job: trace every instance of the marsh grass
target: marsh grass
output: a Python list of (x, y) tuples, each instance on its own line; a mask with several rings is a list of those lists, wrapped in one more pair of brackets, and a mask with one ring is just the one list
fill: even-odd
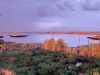
[[(17, 74), (15, 75), (99, 75), (100, 73), (100, 56), (99, 58), (100, 50), (100, 45), (98, 44), (92, 44), (88, 46), (82, 46), (74, 48), (68, 47), (68, 46), (64, 44), (64, 41), (60, 39), (59, 42), (63, 42), (59, 44), (57, 44), (58, 41), (56, 41), (53, 38), (51, 42), (50, 41), (51, 40), (45, 42), (42, 44), (15, 44), (17, 43), (4, 44), (6, 48), (0, 54), (0, 68), (5, 70), (7, 69), (13, 71)], [(83, 64), (79, 67), (76, 67), (77, 62), (78, 63), (82, 63)], [(54, 42), (56, 42), (56, 45), (55, 47), (54, 45), (55, 43)], [(77, 51), (78, 49), (79, 51), (79, 52)], [(50, 48), (49, 45), (51, 46)], [(44, 45), (45, 43), (45, 47)], [(46, 46), (47, 44), (47, 48)], [(52, 42), (53, 40), (53, 43)], [(54, 50), (55, 49), (57, 50)], [(50, 42), (50, 44), (49, 43)]]

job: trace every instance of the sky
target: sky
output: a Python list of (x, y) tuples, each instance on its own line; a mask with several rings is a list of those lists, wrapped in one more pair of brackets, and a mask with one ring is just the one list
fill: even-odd
[(26, 32), (43, 31), (100, 31), (100, 0), (0, 0), (0, 32)]

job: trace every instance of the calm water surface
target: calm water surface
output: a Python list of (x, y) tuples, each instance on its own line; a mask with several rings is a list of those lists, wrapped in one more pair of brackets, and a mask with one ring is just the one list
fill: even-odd
[(6, 41), (11, 42), (24, 43), (41, 43), (45, 41), (45, 40), (49, 38), (53, 38), (57, 40), (58, 39), (60, 38), (64, 40), (67, 45), (71, 47), (75, 47), (79, 45), (87, 45), (88, 43), (92, 43), (93, 42), (97, 43), (98, 41), (89, 40), (87, 37), (91, 35), (83, 35), (69, 34), (42, 34), (28, 33), (23, 33), (30, 36), (26, 37), (18, 38), (13, 38), (7, 35), (12, 34), (16, 34), (14, 33), (4, 33), (6, 34), (1, 34), (5, 36), (4, 37), (3, 39)]

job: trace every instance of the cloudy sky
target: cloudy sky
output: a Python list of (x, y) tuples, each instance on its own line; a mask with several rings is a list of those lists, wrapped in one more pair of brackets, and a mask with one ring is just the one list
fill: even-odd
[(0, 0), (0, 32), (24, 32), (41, 31), (100, 31), (100, 0)]

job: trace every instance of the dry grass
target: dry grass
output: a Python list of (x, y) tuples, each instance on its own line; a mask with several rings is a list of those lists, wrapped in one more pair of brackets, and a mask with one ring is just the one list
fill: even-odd
[(78, 49), (80, 50), (79, 54), (83, 56), (94, 57), (100, 57), (100, 44), (91, 44), (88, 46), (82, 46)]

